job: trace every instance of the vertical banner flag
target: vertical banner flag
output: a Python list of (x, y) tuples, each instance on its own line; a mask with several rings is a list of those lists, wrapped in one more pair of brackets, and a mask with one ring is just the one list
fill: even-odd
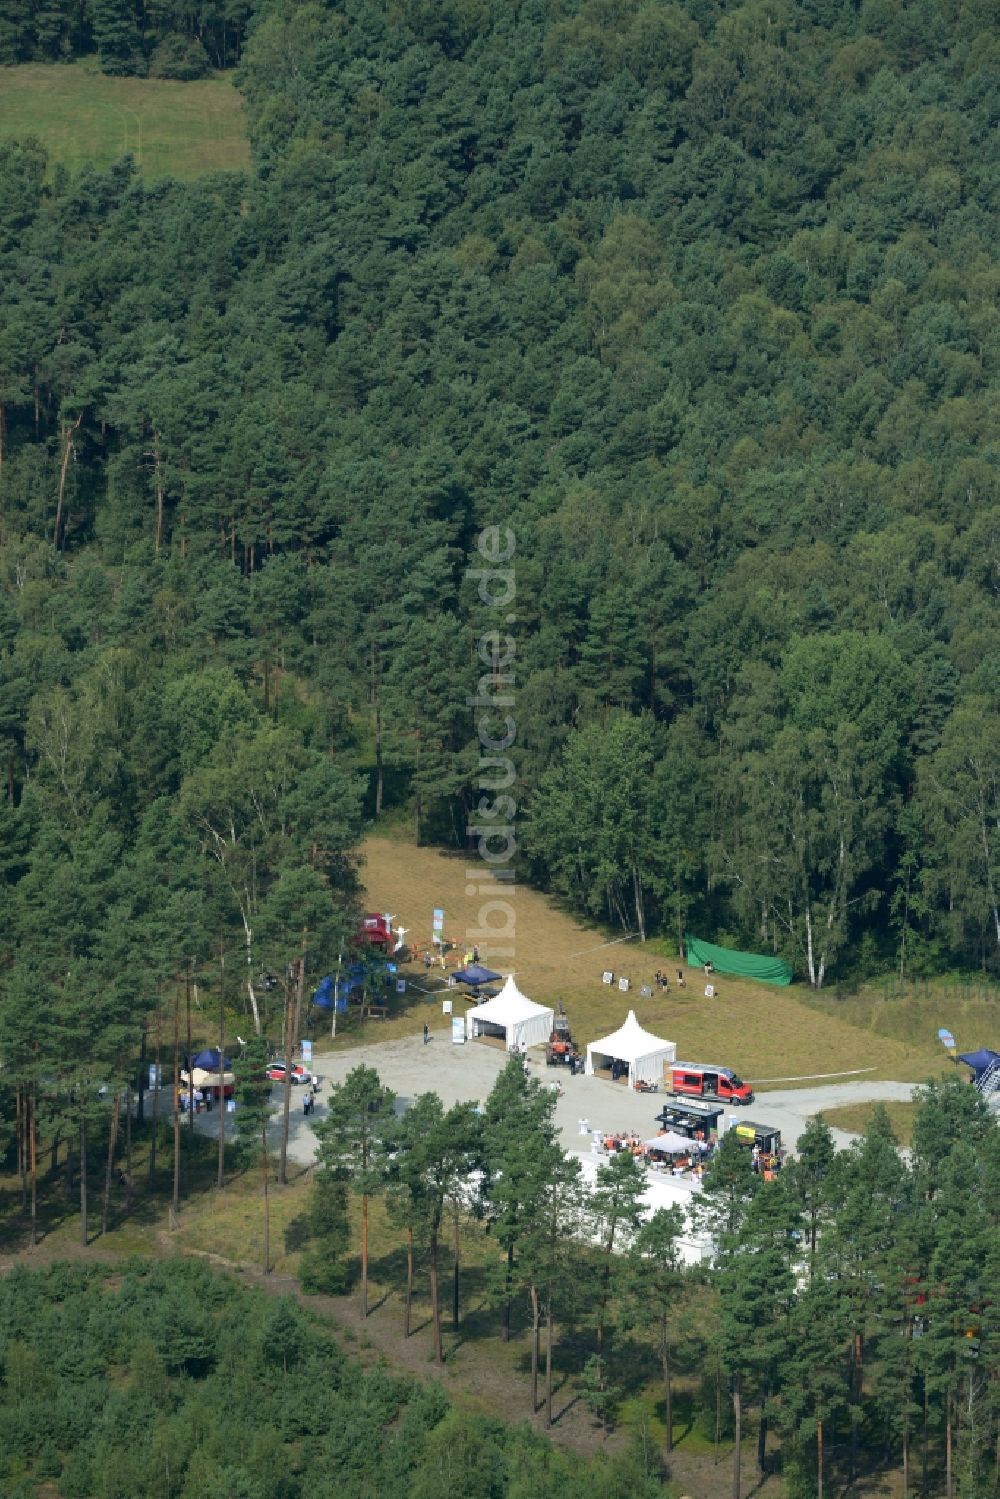
[(313, 1041), (306, 1039), (301, 1042), (302, 1059), (303, 1063), (311, 1064), (313, 1059)]
[(433, 914), (433, 919), (432, 930), (434, 941), (439, 944), (443, 940), (444, 920), (444, 909), (434, 909)]
[(460, 1045), (465, 1044), (466, 1036), (464, 1016), (452, 1015), (452, 1043)]

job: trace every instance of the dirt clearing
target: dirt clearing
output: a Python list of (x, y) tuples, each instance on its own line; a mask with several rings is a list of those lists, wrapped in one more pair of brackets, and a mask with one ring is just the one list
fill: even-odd
[[(665, 956), (660, 944), (641, 945), (618, 934), (583, 925), (542, 894), (521, 885), (490, 892), (484, 866), (471, 857), (451, 854), (386, 837), (370, 837), (364, 846), (364, 876), (370, 909), (389, 912), (408, 932), (408, 942), (429, 946), (434, 908), (445, 910), (445, 935), (462, 951), (476, 941), (483, 961), (503, 973), (513, 971), (522, 990), (530, 997), (549, 1004), (564, 1002), (575, 1039), (580, 1046), (618, 1027), (632, 1008), (646, 1028), (677, 1043), (679, 1058), (729, 1064), (748, 1079), (828, 1074), (870, 1067), (869, 1077), (915, 1081), (941, 1073), (948, 1064), (932, 1032), (903, 1042), (809, 1005), (800, 986), (781, 989), (715, 976), (716, 997), (704, 998), (705, 975), (684, 967), (685, 987), (677, 986), (678, 959)], [(370, 1022), (344, 1039), (372, 1041), (418, 1032), (426, 1021), (439, 1030), (444, 1027), (439, 994), (425, 996), (412, 986), (438, 988), (443, 975), (417, 965), (406, 972), (412, 984), (406, 1002), (384, 1022)], [(481, 910), (489, 899), (504, 899), (513, 910), (513, 941), (493, 942), (481, 935)], [(651, 984), (657, 967), (669, 974), (670, 993), (643, 998), (640, 987)], [(622, 994), (616, 985), (622, 976), (630, 979), (630, 992)], [(614, 973), (614, 985), (601, 982), (605, 970)], [(512, 956), (495, 952), (506, 945), (513, 948)]]

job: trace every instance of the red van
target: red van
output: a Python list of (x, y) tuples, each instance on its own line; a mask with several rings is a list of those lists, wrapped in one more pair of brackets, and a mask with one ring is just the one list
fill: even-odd
[(754, 1100), (753, 1088), (730, 1069), (716, 1065), (675, 1062), (671, 1069), (671, 1076), (666, 1085), (674, 1095), (683, 1096), (711, 1098), (741, 1106), (751, 1105)]

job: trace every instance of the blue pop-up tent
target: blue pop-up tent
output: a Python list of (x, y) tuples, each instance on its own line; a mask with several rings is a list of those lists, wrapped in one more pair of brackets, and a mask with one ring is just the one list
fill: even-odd
[(211, 1072), (231, 1070), (228, 1059), (224, 1059), (220, 1051), (216, 1048), (209, 1048), (201, 1051), (194, 1056), (192, 1064), (193, 1068), (200, 1069)]
[(497, 981), (501, 978), (501, 975), (479, 964), (472, 964), (467, 967), (457, 971), (453, 976), (456, 982), (461, 983), (477, 988), (485, 984)]
[(353, 964), (346, 968), (336, 981), (332, 975), (325, 976), (320, 982), (312, 997), (312, 1004), (323, 1010), (333, 1011), (335, 996), (337, 1013), (346, 1013), (349, 995), (355, 990), (364, 987), (366, 968), (361, 964)]
[(985, 1071), (996, 1061), (1000, 1061), (1000, 1053), (987, 1048), (983, 1048), (975, 1052), (959, 1055), (958, 1060), (970, 1066), (978, 1076)]

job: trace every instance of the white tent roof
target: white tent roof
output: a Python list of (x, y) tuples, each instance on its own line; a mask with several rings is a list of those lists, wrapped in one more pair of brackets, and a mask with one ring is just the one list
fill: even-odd
[(643, 1028), (638, 1021), (634, 1011), (630, 1010), (624, 1024), (612, 1034), (589, 1044), (587, 1050), (586, 1072), (592, 1074), (594, 1070), (593, 1059), (595, 1055), (610, 1057), (628, 1063), (630, 1082), (642, 1081), (656, 1084), (662, 1080), (663, 1066), (676, 1060), (676, 1044), (657, 1037)]
[(662, 1135), (652, 1138), (644, 1142), (647, 1149), (668, 1154), (679, 1154), (688, 1153), (698, 1149), (698, 1143), (674, 1131), (667, 1131)]
[(509, 975), (499, 994), (466, 1012), (467, 1035), (475, 1035), (477, 1022), (505, 1028), (508, 1045), (522, 1040), (528, 1045), (541, 1044), (548, 1040), (554, 1021), (553, 1009), (529, 1000), (519, 989), (513, 975)]

